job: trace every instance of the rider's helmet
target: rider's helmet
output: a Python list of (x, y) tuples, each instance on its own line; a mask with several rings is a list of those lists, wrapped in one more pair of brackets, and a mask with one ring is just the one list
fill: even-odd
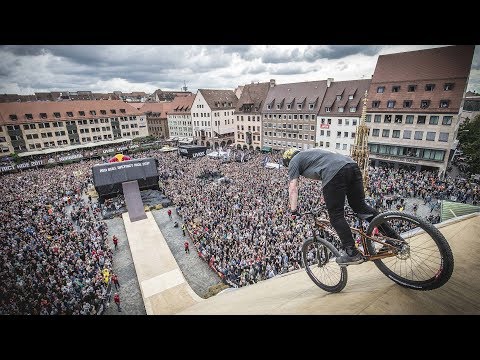
[(289, 164), (291, 159), (297, 154), (301, 151), (300, 150), (292, 147), (293, 148), (288, 148), (283, 154), (283, 165), (287, 168)]

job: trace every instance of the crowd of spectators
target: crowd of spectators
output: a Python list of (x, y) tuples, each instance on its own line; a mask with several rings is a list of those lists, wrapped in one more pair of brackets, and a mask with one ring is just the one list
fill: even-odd
[[(3, 192), (0, 222), (0, 314), (93, 314), (99, 312), (106, 297), (107, 282), (104, 275), (112, 269), (112, 250), (107, 244), (107, 227), (95, 200), (86, 200), (86, 191), (91, 178), (90, 166), (103, 160), (97, 159), (51, 168), (27, 170), (2, 176)], [(266, 155), (256, 151), (245, 150), (247, 162), (227, 161), (205, 157), (192, 159), (180, 156), (175, 152), (160, 152), (148, 149), (134, 157), (156, 157), (159, 161), (160, 186), (163, 192), (175, 205), (177, 213), (181, 215), (197, 251), (233, 286), (245, 286), (301, 267), (301, 245), (305, 238), (313, 235), (313, 222), (292, 220), (288, 213), (288, 177), (286, 168), (269, 169), (264, 166)], [(438, 221), (438, 201), (446, 198), (477, 205), (479, 194), (479, 186), (463, 179), (439, 178), (436, 172), (375, 168), (371, 168), (369, 188), (372, 203), (379, 210), (396, 209), (411, 211), (406, 205), (412, 199), (422, 200), (424, 204), (431, 206), (430, 221)], [(324, 206), (320, 182), (302, 178), (300, 184), (299, 199), (300, 211)], [(269, 154), (270, 162), (277, 162), (282, 154)], [(114, 202), (107, 204), (113, 209), (121, 205)]]

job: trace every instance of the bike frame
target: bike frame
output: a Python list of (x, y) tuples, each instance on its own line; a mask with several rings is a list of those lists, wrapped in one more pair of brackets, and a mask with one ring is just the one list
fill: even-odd
[[(385, 242), (389, 237), (381, 235), (384, 240), (377, 239), (376, 236), (368, 236), (363, 230), (358, 228), (350, 227), (352, 233), (360, 235), (361, 239), (362, 249), (358, 248), (358, 249), (365, 258), (366, 261), (370, 261), (382, 259), (395, 256), (397, 254), (392, 250), (395, 250), (395, 247)], [(366, 241), (367, 239), (380, 244), (387, 247), (391, 249), (380, 254), (369, 254), (368, 247)], [(331, 224), (329, 220), (323, 219), (315, 218), (315, 225), (320, 229), (331, 233)], [(314, 234), (315, 240), (317, 236)]]

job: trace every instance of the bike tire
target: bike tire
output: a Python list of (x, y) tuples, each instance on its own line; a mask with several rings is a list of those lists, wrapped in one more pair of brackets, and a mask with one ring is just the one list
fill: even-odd
[[(374, 228), (386, 223), (394, 226), (405, 226), (405, 232), (401, 233), (402, 238), (406, 239), (408, 246), (408, 254), (399, 252), (396, 256), (373, 261), (379, 270), (393, 281), (402, 286), (408, 288), (423, 291), (432, 290), (443, 286), (450, 278), (453, 272), (454, 264), (453, 254), (447, 241), (441, 232), (433, 225), (413, 215), (407, 213), (394, 211), (390, 211), (379, 214), (371, 221), (367, 230), (367, 235), (371, 236)], [(367, 246), (370, 254), (377, 253), (373, 241), (366, 239)], [(405, 270), (405, 276), (402, 272), (402, 263), (397, 267), (398, 260), (404, 261), (404, 269), (408, 271), (408, 259), (410, 262), (411, 277), (407, 277), (409, 272)], [(435, 245), (438, 252), (438, 256), (439, 260), (437, 260), (435, 254), (427, 255), (435, 251)], [(432, 243), (430, 247), (424, 247), (427, 242)], [(436, 261), (439, 261), (437, 270)], [(416, 278), (414, 280), (414, 269)]]
[[(302, 260), (305, 270), (312, 281), (320, 288), (328, 292), (337, 293), (344, 289), (347, 283), (347, 270), (345, 266), (339, 266), (334, 259), (340, 255), (337, 249), (329, 242), (323, 239), (315, 239), (311, 238), (303, 242), (302, 249)], [(322, 269), (322, 272), (327, 275), (328, 271), (329, 278), (334, 280), (332, 284), (327, 284), (314, 273), (315, 268)], [(309, 264), (308, 255), (311, 246), (314, 246), (316, 250), (316, 255), (315, 264)], [(329, 260), (319, 267), (318, 262), (320, 257), (318, 254), (322, 251), (322, 255)], [(333, 272), (338, 272), (338, 279), (334, 278)]]

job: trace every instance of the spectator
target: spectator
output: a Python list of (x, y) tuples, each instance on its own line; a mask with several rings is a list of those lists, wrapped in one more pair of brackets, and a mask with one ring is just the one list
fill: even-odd
[(184, 247), (186, 255), (187, 253), (188, 255), (190, 251), (189, 248), (189, 243), (187, 239), (184, 243)]
[(118, 313), (119, 312), (121, 312), (120, 301), (120, 297), (118, 293), (119, 292), (115, 292), (114, 297), (114, 301), (117, 306)]

